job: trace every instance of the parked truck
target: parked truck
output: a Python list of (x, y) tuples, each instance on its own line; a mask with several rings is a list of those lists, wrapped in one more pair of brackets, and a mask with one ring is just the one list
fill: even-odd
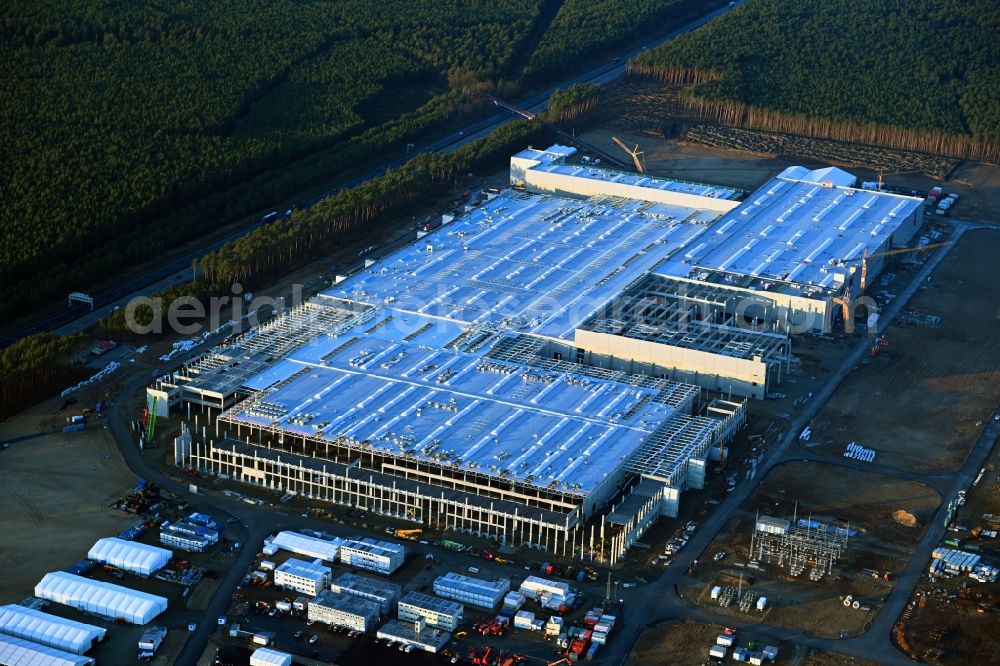
[(142, 635), (138, 643), (138, 659), (151, 659), (155, 654), (165, 638), (168, 630), (164, 627), (160, 626), (155, 626), (147, 629)]

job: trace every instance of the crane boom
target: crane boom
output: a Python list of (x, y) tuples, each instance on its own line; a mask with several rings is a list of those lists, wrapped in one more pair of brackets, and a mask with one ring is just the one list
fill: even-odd
[[(839, 264), (843, 265), (861, 261), (861, 272), (859, 284), (859, 298), (863, 295), (867, 285), (867, 277), (868, 263), (870, 259), (923, 251), (927, 251), (949, 245), (952, 241), (945, 241), (922, 246), (898, 248), (875, 253), (870, 255), (866, 254), (855, 258), (841, 260)], [(853, 302), (849, 288), (845, 288), (844, 294), (831, 299), (842, 306), (845, 330), (846, 333), (853, 333), (853, 320), (851, 311)]]
[(615, 136), (611, 137), (613, 143), (626, 152), (632, 157), (635, 166), (638, 173), (645, 173), (645, 169), (642, 161), (639, 157), (643, 155), (643, 151), (639, 151), (639, 145), (637, 144), (632, 148), (630, 148)]

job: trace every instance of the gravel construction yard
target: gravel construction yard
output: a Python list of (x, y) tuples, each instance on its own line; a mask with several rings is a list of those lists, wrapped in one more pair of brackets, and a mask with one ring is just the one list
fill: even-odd
[(110, 435), (93, 418), (85, 431), (72, 433), (52, 432), (74, 410), (70, 409), (53, 414), (62, 401), (50, 400), (0, 425), (0, 440), (11, 443), (11, 447), (0, 452), (0, 559), (5, 584), (0, 589), (0, 603), (18, 602), (33, 593), (34, 586), (47, 572), (62, 569), (86, 557), (87, 551), (99, 537), (113, 535), (136, 521), (136, 516), (125, 515), (107, 506), (135, 485), (135, 477), (127, 467)]
[[(662, 622), (650, 625), (645, 628), (625, 663), (626, 666), (699, 666), (708, 662), (710, 647), (716, 644), (716, 638), (725, 628), (721, 625), (714, 625), (685, 621), (679, 622)], [(779, 648), (778, 658), (773, 664), (791, 664), (793, 653), (791, 644), (782, 643), (774, 646)], [(746, 646), (753, 637), (747, 632), (738, 632), (736, 646)], [(758, 650), (765, 644), (757, 641)]]
[(817, 651), (808, 655), (802, 662), (803, 666), (876, 666), (876, 662), (873, 662), (835, 653), (821, 651)]
[[(788, 627), (827, 637), (837, 637), (842, 631), (854, 636), (863, 632), (892, 584), (891, 579), (900, 571), (940, 500), (936, 492), (920, 483), (822, 463), (796, 461), (775, 467), (704, 553), (682, 590), (686, 596), (716, 612), (738, 615), (736, 604), (723, 610), (709, 596), (714, 585), (738, 586), (742, 587), (768, 599), (770, 608), (763, 613), (751, 611), (751, 617), (768, 624)], [(758, 514), (790, 519), (796, 511), (799, 518), (811, 518), (829, 525), (848, 525), (859, 533), (850, 539), (845, 552), (831, 574), (813, 582), (805, 572), (795, 577), (776, 563), (761, 562), (759, 570), (746, 567), (753, 524)], [(849, 593), (873, 607), (871, 613), (843, 607), (840, 600)], [(904, 510), (915, 518), (916, 526), (905, 526), (894, 519), (893, 512)], [(866, 570), (891, 573), (889, 582), (874, 577)], [(725, 560), (715, 561), (716, 553), (726, 553)]]
[[(742, 168), (753, 163), (783, 165), (767, 175), (772, 175), (788, 164), (801, 164), (810, 168), (832, 164), (846, 168), (864, 181), (877, 180), (876, 168), (883, 167), (886, 184), (926, 191), (937, 185), (960, 195), (961, 201), (952, 209), (952, 215), (971, 220), (1000, 221), (1000, 166), (977, 162), (956, 162), (952, 159), (850, 143), (768, 133), (750, 133), (718, 127), (710, 128), (697, 121), (678, 116), (679, 87), (633, 78), (624, 78), (602, 88), (599, 105), (595, 111), (577, 123), (578, 127), (564, 127), (600, 149), (630, 161), (629, 156), (610, 143), (610, 136), (617, 136), (627, 144), (640, 144), (650, 174), (754, 188), (764, 180), (743, 177), (753, 173)], [(718, 167), (698, 176), (690, 159), (703, 156)], [(696, 126), (689, 138), (684, 131)], [(947, 180), (941, 181), (941, 175), (949, 172)], [(675, 159), (687, 162), (674, 164)]]
[[(925, 579), (916, 590), (913, 599), (901, 618), (900, 633), (896, 633), (897, 644), (904, 647), (909, 655), (922, 661), (953, 666), (968, 664), (1000, 665), (1000, 582), (986, 583), (962, 576), (932, 582)], [(956, 513), (956, 531), (947, 532), (949, 538), (957, 538), (964, 547), (976, 548), (985, 561), (995, 565), (1000, 564), (1000, 538), (992, 537), (992, 532), (1000, 528), (1000, 448), (995, 448), (991, 460), (985, 465), (979, 483), (968, 490), (967, 501)], [(978, 612), (982, 602), (984, 612)]]
[[(1000, 282), (996, 278), (996, 261), (1000, 254), (1000, 233), (978, 229), (967, 233), (936, 270), (930, 282), (920, 289), (910, 304), (915, 310), (942, 318), (939, 326), (890, 326), (885, 334), (890, 346), (848, 377), (814, 420), (808, 448), (834, 456), (842, 456), (846, 443), (855, 442), (878, 452), (874, 464), (925, 473), (950, 472), (960, 467), (977, 438), (983, 423), (992, 416), (1000, 402)], [(880, 289), (876, 282), (871, 291)]]

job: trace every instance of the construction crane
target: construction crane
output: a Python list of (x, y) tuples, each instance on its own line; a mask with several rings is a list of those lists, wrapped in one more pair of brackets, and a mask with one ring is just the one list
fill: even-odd
[[(861, 272), (859, 286), (858, 299), (862, 296), (867, 286), (868, 261), (872, 259), (909, 253), (927, 251), (948, 245), (950, 241), (928, 244), (923, 246), (899, 248), (876, 253), (870, 255), (865, 252), (862, 256), (838, 261), (841, 266), (861, 261)], [(844, 293), (831, 299), (842, 306), (845, 333), (854, 334), (854, 323), (852, 313), (853, 300), (850, 290), (849, 282), (845, 286)]]
[(612, 137), (612, 142), (632, 157), (636, 169), (638, 173), (645, 174), (645, 166), (642, 157), (645, 154), (639, 150), (639, 145), (637, 144), (632, 148), (629, 147), (616, 137)]
[[(877, 191), (882, 191), (884, 183), (883, 177), (885, 172), (885, 168), (880, 166), (877, 170), (878, 175), (877, 186)], [(918, 169), (903, 171), (897, 170), (892, 175), (905, 175), (919, 173), (925, 173), (925, 169)]]
[(915, 247), (908, 247), (893, 249), (868, 255), (866, 251), (862, 256), (854, 258), (841, 260), (837, 263), (844, 265), (861, 261), (861, 273), (859, 287), (859, 296), (865, 291), (867, 284), (867, 273), (868, 261), (871, 259), (915, 252), (926, 251), (949, 245), (951, 241), (947, 241)]

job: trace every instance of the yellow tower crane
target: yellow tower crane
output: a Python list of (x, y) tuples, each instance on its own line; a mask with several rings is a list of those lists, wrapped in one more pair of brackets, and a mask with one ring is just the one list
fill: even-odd
[[(858, 298), (863, 295), (867, 285), (868, 262), (872, 259), (909, 253), (927, 251), (948, 245), (951, 241), (947, 241), (916, 247), (899, 248), (876, 253), (870, 255), (865, 252), (861, 257), (839, 260), (839, 265), (845, 265), (861, 261), (861, 272), (860, 276)], [(842, 306), (845, 333), (852, 334), (854, 330), (854, 323), (852, 311), (853, 300), (850, 290), (849, 282), (845, 287), (843, 294), (831, 299)]]

